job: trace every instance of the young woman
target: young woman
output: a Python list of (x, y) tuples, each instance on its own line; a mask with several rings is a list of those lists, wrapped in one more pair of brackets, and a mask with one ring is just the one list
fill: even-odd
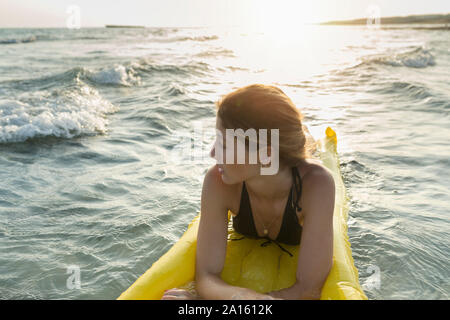
[[(333, 215), (335, 196), (334, 180), (330, 172), (319, 162), (312, 159), (309, 147), (312, 139), (308, 134), (306, 127), (302, 125), (302, 115), (290, 99), (277, 87), (257, 84), (247, 86), (230, 93), (221, 99), (217, 105), (216, 129), (220, 131), (225, 141), (226, 129), (268, 129), (279, 129), (279, 142), (277, 146), (268, 144), (267, 153), (268, 159), (259, 159), (256, 164), (249, 161), (249, 149), (246, 145), (246, 160), (244, 164), (238, 164), (236, 160), (232, 163), (216, 164), (207, 171), (204, 180), (201, 201), (201, 217), (197, 240), (196, 267), (196, 296), (183, 289), (172, 289), (165, 292), (162, 299), (319, 299), (322, 287), (332, 266), (333, 243)], [(245, 236), (269, 239), (284, 244), (300, 244), (295, 284), (288, 288), (263, 294), (248, 289), (230, 285), (221, 279), (220, 275), (224, 265), (227, 241), (227, 218), (228, 209), (233, 213), (233, 228)], [(261, 168), (268, 167), (278, 160), (278, 171), (271, 175), (261, 174)], [(227, 148), (233, 147), (217, 142), (211, 152), (211, 157), (216, 157), (218, 146), (225, 146), (221, 151), (225, 158)], [(238, 151), (234, 143), (234, 155)], [(278, 147), (278, 152), (274, 152), (274, 147)], [(278, 159), (270, 158), (277, 155)]]

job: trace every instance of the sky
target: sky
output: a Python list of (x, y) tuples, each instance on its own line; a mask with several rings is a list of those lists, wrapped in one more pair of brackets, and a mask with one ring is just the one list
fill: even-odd
[(312, 23), (333, 20), (340, 20), (368, 17), (368, 11), (375, 6), (379, 11), (381, 16), (398, 16), (414, 14), (445, 13), (450, 13), (450, 0), (293, 0), (113, 0), (0, 0), (0, 28), (17, 27), (65, 27), (69, 18), (74, 13), (69, 8), (73, 5), (79, 7), (80, 27), (99, 27), (109, 24), (140, 25), (152, 27), (192, 27), (215, 26), (239, 26), (258, 27), (262, 25), (278, 24), (287, 21), (295, 21), (299, 23)]

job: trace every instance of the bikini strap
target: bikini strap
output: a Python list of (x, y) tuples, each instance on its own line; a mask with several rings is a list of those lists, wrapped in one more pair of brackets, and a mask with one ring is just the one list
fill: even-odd
[[(267, 237), (265, 237), (263, 238), (267, 240), (266, 241), (260, 244), (261, 247), (265, 247), (267, 246), (271, 243), (275, 243), (281, 250), (289, 254), (291, 258), (292, 256), (293, 258), (293, 254), (286, 249), (281, 246), (278, 242), (277, 240), (273, 240)], [(239, 238), (229, 238), (229, 240), (234, 241), (242, 240), (246, 238), (244, 235), (243, 237)]]
[(295, 209), (297, 210), (294, 212), (301, 211), (302, 209), (298, 204), (302, 191), (302, 182), (301, 177), (298, 171), (297, 167), (292, 167), (292, 171), (294, 182), (295, 193), (295, 197), (290, 198), (292, 199), (291, 207)]
[(286, 249), (281, 246), (278, 242), (278, 241), (270, 239), (271, 238), (267, 238), (266, 237), (267, 241), (261, 244), (261, 247), (265, 247), (271, 243), (273, 242), (274, 243), (283, 251), (289, 254), (291, 258), (292, 256), (293, 258), (293, 254)]

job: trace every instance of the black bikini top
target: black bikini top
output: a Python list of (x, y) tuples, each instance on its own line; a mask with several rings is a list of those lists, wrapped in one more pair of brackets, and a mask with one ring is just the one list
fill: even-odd
[[(257, 233), (253, 218), (251, 207), (247, 191), (244, 182), (241, 196), (241, 200), (238, 215), (233, 216), (233, 226), (234, 230), (243, 235), (252, 238), (260, 238), (267, 239), (267, 241), (261, 244), (261, 246), (266, 246), (272, 242), (274, 242), (284, 251), (288, 253), (292, 256), (292, 254), (282, 247), (278, 242), (284, 243), (290, 245), (298, 245), (301, 239), (302, 227), (299, 223), (296, 211), (300, 211), (303, 209), (297, 205), (300, 198), (302, 190), (302, 184), (301, 177), (296, 166), (291, 169), (294, 183), (290, 190), (289, 196), (283, 215), (283, 219), (279, 234), (275, 240), (270, 239), (268, 236), (260, 237)], [(233, 240), (240, 240), (244, 238), (232, 239)], [(294, 190), (295, 187), (295, 193), (293, 196)]]

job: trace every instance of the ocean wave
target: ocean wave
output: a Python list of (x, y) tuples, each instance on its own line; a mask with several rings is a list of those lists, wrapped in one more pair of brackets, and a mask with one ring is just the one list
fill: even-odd
[(59, 87), (63, 85), (75, 85), (80, 81), (87, 83), (95, 87), (102, 86), (122, 86), (127, 87), (141, 85), (141, 76), (147, 75), (164, 74), (171, 74), (189, 77), (195, 75), (202, 76), (210, 71), (210, 65), (204, 62), (196, 61), (192, 61), (182, 64), (161, 64), (153, 61), (149, 58), (144, 58), (137, 61), (124, 64), (116, 64), (112, 66), (95, 69), (91, 69), (84, 67), (78, 67), (72, 68), (64, 72), (36, 78), (17, 80), (9, 80), (0, 82), (0, 92), (5, 94), (12, 90), (26, 92), (30, 90), (45, 90)]
[(361, 162), (352, 158), (347, 160), (343, 160), (341, 164), (341, 169), (344, 181), (352, 184), (365, 183), (369, 180), (373, 180), (373, 178), (378, 175), (371, 169), (367, 166)]
[(388, 81), (383, 83), (379, 83), (377, 87), (368, 91), (372, 93), (383, 94), (394, 96), (399, 105), (404, 105), (406, 101), (407, 110), (413, 111), (428, 112), (433, 112), (441, 114), (448, 114), (448, 110), (450, 109), (450, 102), (447, 96), (440, 93), (425, 85), (425, 84), (400, 81)]
[(234, 52), (231, 50), (230, 50), (223, 48), (218, 48), (214, 50), (209, 50), (205, 51), (195, 54), (195, 56), (204, 58), (204, 57), (208, 58), (209, 57), (235, 57)]
[(142, 83), (141, 76), (147, 75), (164, 74), (170, 74), (187, 76), (198, 75), (203, 75), (210, 70), (209, 64), (203, 62), (193, 61), (182, 64), (163, 64), (152, 61), (152, 60), (144, 58), (137, 61), (123, 64), (116, 64), (110, 67), (106, 67), (96, 70), (85, 68), (75, 68), (68, 72), (68, 77), (74, 77), (84, 81), (85, 79), (95, 86), (97, 85), (118, 86), (123, 86), (127, 87), (141, 85)]
[(178, 29), (176, 28), (147, 28), (147, 29), (150, 33), (151, 34), (155, 36), (159, 36), (161, 37), (169, 35), (169, 34), (178, 32)]
[(140, 83), (140, 78), (134, 69), (130, 67), (126, 67), (122, 65), (116, 65), (113, 67), (104, 69), (97, 71), (83, 70), (88, 79), (98, 84), (107, 85), (112, 85), (129, 86), (136, 85)]
[(176, 83), (171, 83), (163, 90), (164, 94), (173, 97), (183, 95), (187, 94), (187, 90), (178, 84)]
[(396, 67), (424, 68), (435, 65), (435, 59), (430, 51), (421, 47), (419, 47), (409, 51), (392, 55), (379, 55), (370, 57), (365, 59), (360, 65), (374, 64), (379, 64), (388, 65)]
[(139, 73), (146, 73), (150, 74), (159, 73), (168, 73), (172, 74), (189, 76), (194, 75), (203, 75), (210, 70), (210, 66), (208, 63), (197, 61), (191, 61), (186, 63), (180, 64), (164, 64), (158, 63), (154, 61), (150, 58), (143, 58), (138, 61), (134, 62), (130, 64), (130, 68)]
[(0, 100), (0, 143), (7, 143), (22, 142), (34, 138), (52, 136), (62, 138), (71, 138), (82, 135), (94, 135), (100, 133), (105, 133), (108, 122), (106, 118), (107, 114), (117, 111), (116, 107), (106, 100), (102, 98), (96, 90), (86, 85), (81, 84), (80, 86), (68, 89), (56, 90), (52, 92), (46, 91), (29, 93), (28, 96), (15, 100)]
[(216, 35), (211, 35), (209, 36), (181, 36), (166, 38), (160, 37), (162, 38), (150, 38), (149, 41), (154, 42), (160, 42), (167, 43), (174, 42), (195, 41), (201, 42), (208, 41), (217, 40), (220, 38)]
[(69, 38), (55, 39), (52, 40), (104, 40), (109, 39), (109, 37), (89, 36), (80, 36), (78, 37)]
[(426, 87), (420, 85), (407, 82), (395, 81), (396, 82), (389, 83), (387, 87), (382, 89), (382, 92), (388, 94), (401, 94), (401, 95), (416, 99), (424, 99), (429, 98), (434, 96)]
[(37, 40), (37, 37), (33, 35), (32, 35), (30, 36), (29, 36), (21, 38), (1, 39), (0, 40), (0, 45), (13, 44), (24, 43), (28, 43), (33, 42)]
[(311, 81), (305, 80), (307, 81), (302, 81), (298, 83), (294, 83), (290, 84), (288, 83), (283, 83), (275, 82), (274, 84), (278, 86), (283, 86), (297, 88), (314, 88), (315, 86), (313, 85)]
[(38, 34), (36, 35), (37, 41), (47, 41), (51, 42), (56, 41), (60, 41), (83, 40), (105, 40), (110, 39), (110, 36), (106, 35), (107, 34), (101, 35), (99, 34), (93, 35), (86, 32), (77, 32), (75, 33), (69, 32), (67, 33), (44, 33)]
[(61, 34), (39, 34), (35, 35), (31, 35), (25, 37), (9, 38), (0, 39), (0, 45), (16, 44), (46, 41), (52, 42), (53, 41), (60, 41), (83, 40), (103, 40), (108, 39), (108, 37), (94, 36), (79, 35)]
[(205, 36), (187, 37), (183, 37), (178, 41), (206, 41), (217, 40), (220, 38), (216, 35), (212, 35), (210, 36)]
[(0, 82), (0, 85), (4, 87), (20, 91), (37, 90), (42, 90), (69, 84), (76, 84), (80, 81), (89, 82), (94, 85), (104, 85), (125, 86), (127, 87), (135, 85), (139, 85), (141, 80), (136, 71), (131, 67), (118, 64), (113, 66), (94, 70), (83, 67), (78, 67), (72, 68), (64, 72), (36, 78)]

